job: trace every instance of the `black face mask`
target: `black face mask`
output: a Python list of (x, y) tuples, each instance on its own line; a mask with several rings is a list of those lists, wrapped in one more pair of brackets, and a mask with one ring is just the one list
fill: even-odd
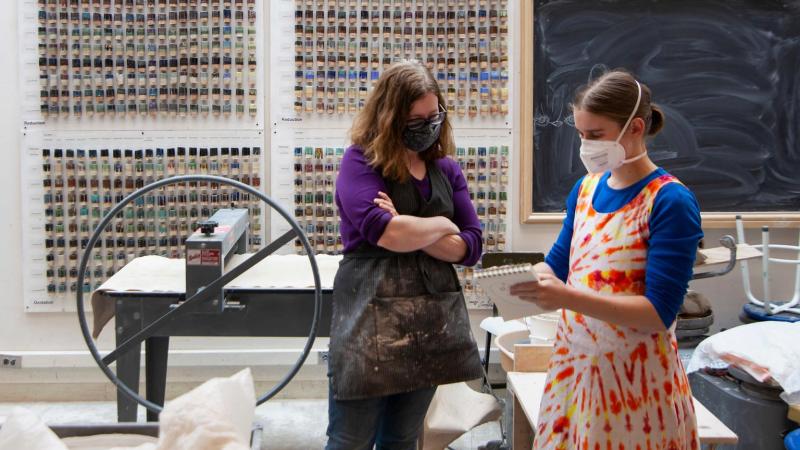
[(426, 124), (421, 127), (412, 129), (408, 127), (405, 128), (402, 135), (402, 140), (408, 149), (417, 152), (423, 152), (431, 148), (438, 139), (441, 131), (441, 123), (435, 124)]

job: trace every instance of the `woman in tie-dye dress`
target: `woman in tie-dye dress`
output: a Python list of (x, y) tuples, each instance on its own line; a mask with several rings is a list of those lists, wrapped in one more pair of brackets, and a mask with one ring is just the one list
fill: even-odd
[(575, 125), (581, 139), (580, 156), (589, 173), (575, 185), (567, 200), (567, 214), (559, 237), (544, 262), (536, 266), (541, 281), (513, 286), (511, 293), (549, 309), (564, 308), (549, 369), (533, 449), (678, 450), (699, 449), (695, 417), (689, 384), (678, 355), (674, 332), (675, 320), (690, 279), (698, 242), (702, 237), (699, 208), (693, 194), (675, 178), (648, 159), (645, 138), (655, 135), (665, 123), (663, 113), (652, 103), (649, 89), (627, 73), (613, 70), (578, 91), (573, 106)]

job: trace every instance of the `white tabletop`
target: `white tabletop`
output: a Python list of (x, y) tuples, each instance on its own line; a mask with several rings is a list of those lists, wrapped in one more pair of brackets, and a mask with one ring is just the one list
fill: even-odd
[[(540, 372), (529, 373), (515, 372), (508, 372), (508, 386), (513, 392), (528, 420), (534, 427), (538, 422), (539, 409), (546, 381), (546, 373)], [(701, 444), (737, 444), (738, 436), (709, 411), (700, 402), (693, 398), (698, 425), (698, 432)]]

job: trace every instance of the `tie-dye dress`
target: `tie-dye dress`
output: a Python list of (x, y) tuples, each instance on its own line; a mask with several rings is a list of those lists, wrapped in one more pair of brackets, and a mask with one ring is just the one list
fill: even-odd
[[(565, 309), (559, 324), (553, 355), (551, 359), (533, 449), (672, 450), (699, 449), (696, 422), (689, 384), (678, 355), (673, 328), (660, 332), (644, 332), (628, 327), (615, 325)], [(679, 180), (669, 175), (660, 176), (649, 182), (635, 198), (614, 213), (600, 213), (593, 209), (592, 197), (602, 175), (587, 175), (579, 188), (570, 252), (568, 285), (580, 290), (609, 295), (643, 295), (645, 291), (645, 270), (649, 232), (648, 223), (654, 200), (660, 188)]]

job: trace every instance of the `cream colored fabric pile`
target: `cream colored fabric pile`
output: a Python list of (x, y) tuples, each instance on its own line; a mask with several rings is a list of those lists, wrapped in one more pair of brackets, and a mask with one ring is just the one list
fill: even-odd
[(15, 409), (0, 430), (0, 450), (88, 450), (248, 450), (256, 403), (253, 379), (250, 369), (245, 369), (229, 378), (216, 378), (208, 381), (191, 391), (169, 402), (161, 414), (158, 442), (145, 443), (132, 448), (127, 444), (137, 445), (141, 440), (134, 443), (118, 435), (93, 436), (89, 439), (69, 438), (71, 444), (68, 448), (35, 414), (21, 408)]
[(438, 386), (425, 418), (421, 450), (439, 450), (447, 447), (447, 445), (468, 431), (479, 425), (498, 419), (502, 413), (501, 406), (492, 395), (477, 392), (473, 390), (464, 382)]
[(157, 442), (157, 438), (145, 435), (127, 434), (105, 434), (91, 436), (62, 438), (62, 440), (69, 450), (107, 450), (114, 447), (129, 448), (141, 448), (145, 449), (150, 448)]
[(255, 413), (256, 400), (252, 375), (248, 368), (229, 378), (213, 378), (186, 394), (168, 403), (160, 415), (159, 441), (155, 447), (143, 447), (137, 450), (142, 450), (151, 448), (157, 450), (249, 450), (250, 433)]
[(0, 450), (18, 450), (22, 449), (31, 450), (68, 450), (65, 444), (61, 442), (57, 436), (34, 413), (24, 408), (18, 407), (13, 409), (0, 430)]

